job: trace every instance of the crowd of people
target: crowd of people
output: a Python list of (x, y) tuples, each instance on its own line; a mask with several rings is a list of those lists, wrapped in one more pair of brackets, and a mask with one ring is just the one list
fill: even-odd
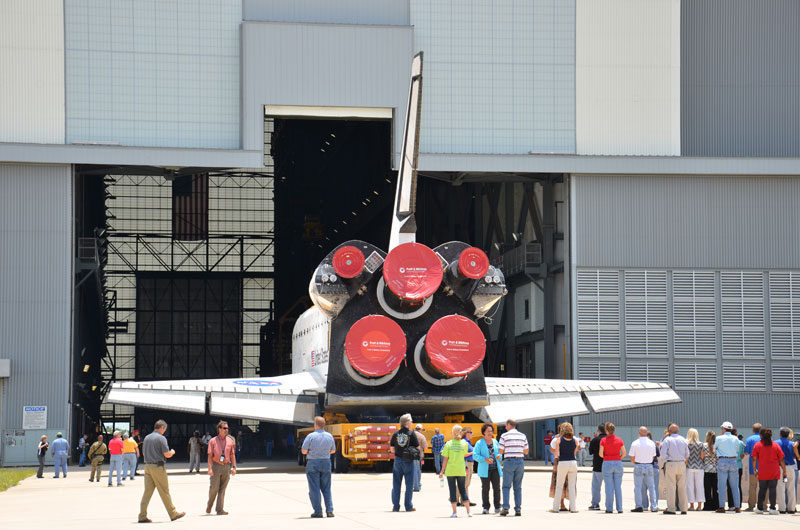
[[(585, 450), (592, 458), (591, 503), (588, 510), (622, 513), (623, 459), (628, 457), (633, 467), (634, 505), (630, 512), (659, 512), (658, 500), (666, 500), (665, 515), (686, 514), (690, 511), (737, 512), (747, 511), (764, 514), (795, 513), (800, 442), (793, 442), (794, 434), (788, 427), (781, 427), (776, 439), (772, 430), (756, 423), (746, 440), (728, 420), (721, 424), (719, 434), (710, 429), (701, 441), (700, 433), (691, 427), (683, 437), (677, 424), (670, 424), (658, 440), (645, 425), (627, 448), (612, 422), (601, 424), (589, 442), (567, 422), (558, 425), (557, 433), (549, 431), (544, 441), (553, 466), (550, 488), (551, 512), (577, 512), (577, 472)], [(453, 425), (449, 441), (437, 428), (430, 442), (435, 466), (441, 485), (448, 484), (451, 517), (458, 517), (458, 506), (464, 507), (467, 517), (473, 517), (469, 488), (474, 467), (481, 482), (482, 514), (510, 515), (512, 490), (514, 516), (521, 516), (523, 461), (529, 452), (527, 436), (516, 429), (516, 420), (508, 419), (503, 434), (496, 439), (494, 424), (483, 424), (476, 442), (470, 426)], [(153, 493), (157, 490), (172, 521), (185, 516), (172, 504), (165, 464), (175, 453), (164, 437), (168, 424), (160, 419), (154, 426), (154, 431), (141, 440), (137, 430), (131, 435), (115, 431), (107, 445), (102, 434), (91, 445), (85, 435), (79, 443), (80, 465), (92, 465), (89, 481), (99, 481), (105, 456), (110, 455), (108, 486), (112, 487), (115, 470), (117, 487), (126, 479), (135, 480), (139, 457), (144, 461), (144, 488), (138, 522), (151, 522), (146, 512)], [(202, 436), (196, 431), (189, 442), (190, 472), (199, 472), (201, 455), (205, 459), (210, 483), (206, 514), (228, 515), (224, 507), (226, 489), (239, 461), (240, 447), (225, 421), (217, 423), (217, 436)], [(394, 457), (391, 497), (392, 511), (400, 511), (402, 487), (405, 482), (402, 508), (414, 512), (413, 495), (421, 490), (421, 466), (428, 443), (421, 424), (414, 426), (411, 414), (404, 414), (390, 440), (390, 450)], [(314, 431), (304, 438), (301, 451), (307, 460), (306, 473), (313, 518), (334, 517), (331, 483), (331, 455), (336, 454), (336, 444), (322, 417), (316, 417)], [(38, 477), (43, 478), (44, 457), (50, 449), (56, 462), (55, 476), (65, 475), (69, 445), (59, 432), (52, 446), (43, 435), (38, 446), (39, 464)], [(601, 492), (604, 488), (605, 502), (601, 509)]]
[[(689, 511), (739, 512), (743, 511), (775, 515), (783, 513), (794, 514), (797, 502), (797, 465), (800, 460), (799, 442), (793, 442), (794, 433), (787, 427), (780, 427), (778, 439), (774, 439), (772, 430), (757, 423), (752, 426), (752, 435), (745, 439), (729, 421), (721, 423), (719, 435), (710, 429), (701, 443), (697, 429), (689, 429), (685, 438), (677, 424), (670, 424), (659, 441), (654, 439), (649, 429), (643, 425), (627, 451), (623, 440), (615, 434), (614, 423), (601, 424), (589, 444), (589, 453), (593, 456), (590, 510), (601, 511), (601, 488), (605, 483), (605, 500), (604, 509), (606, 513), (622, 513), (622, 459), (629, 455), (633, 467), (635, 512), (659, 512), (658, 499), (666, 500), (667, 506), (664, 515), (685, 514)], [(581, 451), (573, 439), (573, 426), (564, 422), (550, 443), (551, 453), (555, 458), (551, 494), (554, 498), (552, 511), (564, 511), (563, 498), (570, 501), (570, 511), (575, 511), (576, 494), (574, 484), (576, 469), (574, 458)], [(742, 510), (742, 502), (747, 502), (748, 507)]]

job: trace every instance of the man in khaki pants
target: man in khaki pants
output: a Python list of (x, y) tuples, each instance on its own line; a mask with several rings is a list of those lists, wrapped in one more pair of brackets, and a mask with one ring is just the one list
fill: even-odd
[(141, 500), (140, 511), (138, 518), (138, 523), (148, 523), (152, 522), (147, 516), (147, 508), (154, 490), (157, 490), (172, 522), (184, 516), (186, 512), (178, 512), (172, 502), (169, 490), (168, 478), (165, 466), (167, 458), (171, 458), (175, 454), (174, 450), (169, 449), (167, 439), (163, 436), (167, 428), (167, 423), (163, 420), (158, 420), (154, 426), (155, 431), (145, 437), (143, 444), (143, 457), (145, 465), (145, 486), (143, 495)]
[(209, 441), (207, 450), (208, 458), (208, 473), (210, 480), (209, 496), (206, 509), (206, 513), (210, 514), (216, 498), (216, 515), (225, 515), (229, 514), (224, 509), (224, 501), (226, 489), (231, 475), (236, 476), (236, 458), (235, 454), (236, 440), (228, 434), (230, 430), (226, 421), (220, 421), (217, 426), (218, 435)]
[(92, 467), (89, 481), (92, 482), (96, 476), (96, 481), (99, 482), (101, 475), (102, 465), (104, 458), (108, 451), (106, 444), (103, 441), (103, 436), (101, 433), (97, 438), (96, 442), (93, 443), (88, 452), (88, 458)]
[(668, 507), (663, 513), (668, 515), (673, 514), (679, 509), (682, 514), (687, 514), (688, 504), (686, 484), (686, 466), (688, 462), (689, 454), (688, 444), (685, 438), (678, 434), (680, 428), (675, 424), (669, 424), (669, 436), (661, 442), (661, 459), (665, 466), (666, 496)]

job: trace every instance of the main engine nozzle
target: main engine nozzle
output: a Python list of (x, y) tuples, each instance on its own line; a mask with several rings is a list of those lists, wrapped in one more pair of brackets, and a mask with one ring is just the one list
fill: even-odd
[(439, 319), (433, 324), (428, 332), (418, 343), (415, 350), (415, 364), (420, 374), (426, 381), (439, 386), (454, 384), (477, 369), (485, 359), (486, 345), (484, 334), (476, 323), (462, 315), (449, 315)]
[(391, 250), (384, 261), (382, 277), (377, 287), (378, 300), (382, 308), (389, 314), (396, 318), (405, 320), (418, 317), (430, 307), (433, 295), (441, 286), (443, 275), (443, 264), (435, 252), (425, 245), (417, 243), (405, 243)]
[(388, 382), (397, 372), (406, 354), (407, 343), (405, 334), (399, 325), (388, 317), (380, 315), (369, 315), (355, 322), (346, 335), (345, 344), (345, 367), (348, 374), (351, 378), (360, 383), (369, 386), (376, 386)]

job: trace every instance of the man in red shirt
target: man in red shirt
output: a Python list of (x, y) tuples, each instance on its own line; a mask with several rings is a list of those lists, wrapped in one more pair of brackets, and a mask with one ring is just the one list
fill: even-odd
[(552, 464), (554, 459), (551, 449), (551, 445), (553, 438), (553, 430), (548, 430), (545, 435), (543, 441), (544, 446), (545, 464), (548, 465)]
[(752, 456), (754, 464), (755, 475), (759, 482), (758, 499), (756, 512), (766, 512), (764, 503), (767, 491), (769, 491), (770, 509), (768, 514), (775, 515), (779, 514), (776, 503), (776, 491), (778, 479), (787, 477), (783, 451), (778, 444), (772, 441), (772, 429), (761, 428), (760, 433), (761, 441), (757, 442), (753, 449)]
[(112, 440), (108, 444), (108, 448), (110, 456), (108, 483), (108, 487), (112, 487), (112, 478), (115, 468), (117, 472), (117, 486), (123, 486), (122, 482), (122, 473), (123, 449), (124, 445), (120, 431), (114, 431)]
[(231, 476), (236, 476), (236, 440), (228, 434), (229, 430), (227, 422), (221, 420), (217, 426), (218, 435), (209, 441), (207, 452), (208, 456), (208, 473), (210, 480), (209, 498), (207, 504), (206, 513), (210, 513), (216, 498), (216, 514), (221, 515), (229, 514), (224, 509), (225, 492)]

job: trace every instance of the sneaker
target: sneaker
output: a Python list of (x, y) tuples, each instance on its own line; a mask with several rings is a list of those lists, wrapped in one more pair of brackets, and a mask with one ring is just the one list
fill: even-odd
[(456, 513), (451, 513), (450, 518), (457, 518), (458, 516), (458, 514)]
[(468, 512), (467, 515), (468, 518), (471, 518), (472, 516), (471, 512)]
[(508, 509), (502, 509), (499, 514), (501, 516), (507, 516), (509, 512)]
[(769, 511), (769, 515), (779, 515), (780, 513), (779, 511), (774, 509), (770, 509)]
[[(499, 514), (501, 513), (501, 509), (500, 508), (496, 508), (494, 511), (495, 514)], [(794, 513), (793, 511), (792, 513)]]
[(484, 508), (482, 511), (482, 514), (489, 514), (489, 509)]
[(521, 516), (521, 510), (515, 510), (515, 516)]
[(650, 512), (654, 513), (659, 512), (659, 508), (655, 507), (657, 508), (652, 508), (651, 507)]
[(588, 510), (593, 511), (599, 511), (600, 509), (600, 507), (596, 505), (590, 505), (588, 508)]

